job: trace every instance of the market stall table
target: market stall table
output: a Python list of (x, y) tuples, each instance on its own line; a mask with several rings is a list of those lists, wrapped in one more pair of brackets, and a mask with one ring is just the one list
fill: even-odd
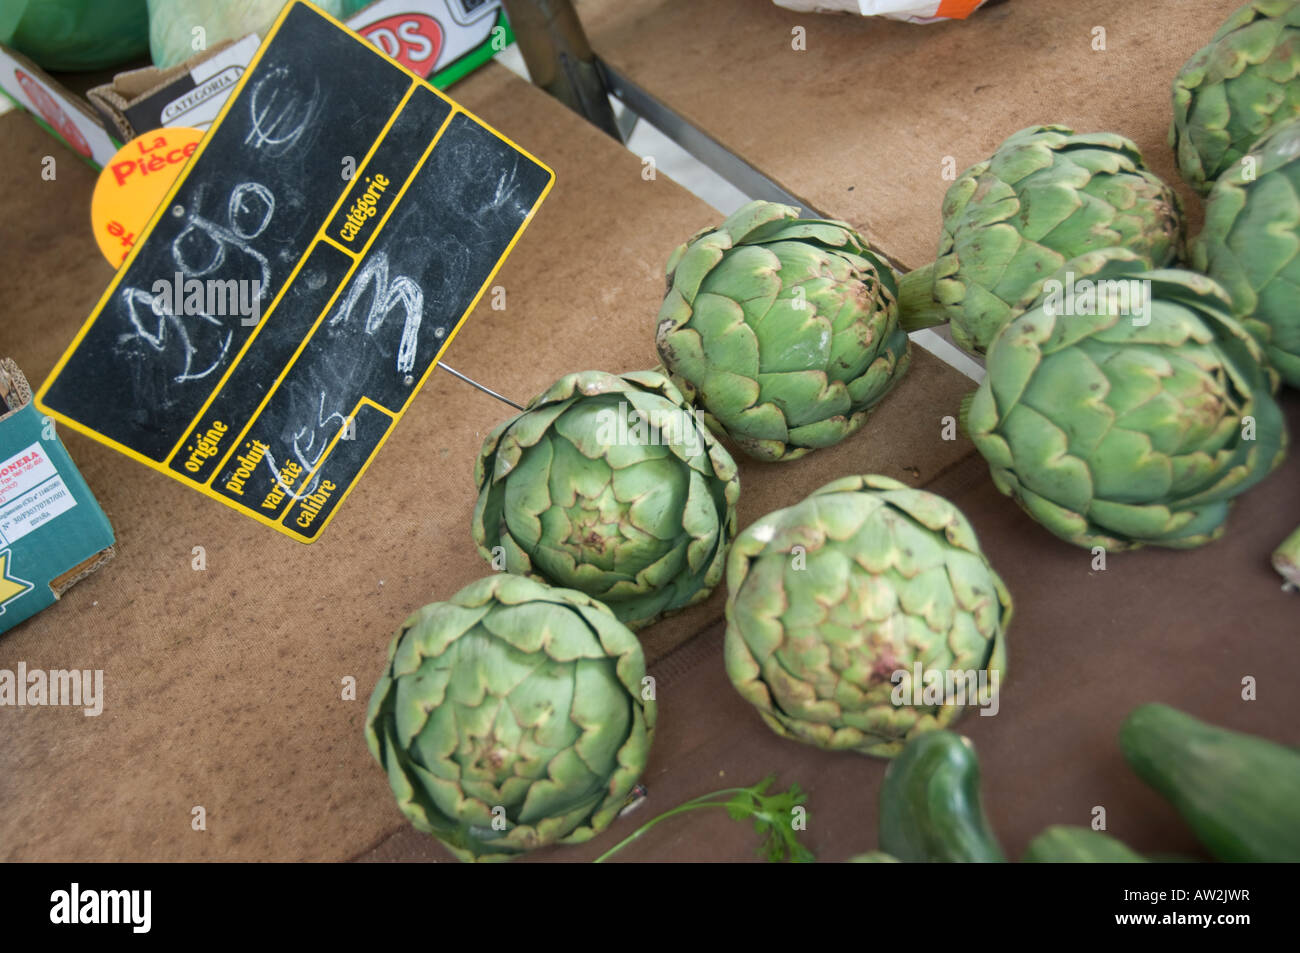
[[(0, 637), (0, 666), (104, 668), (107, 699), (98, 719), (61, 709), (4, 710), (0, 783), (0, 859), (449, 859), (438, 843), (406, 826), (362, 740), (363, 709), (393, 630), (419, 604), (447, 596), (487, 570), (469, 539), (473, 460), (484, 434), (511, 411), (447, 375), (436, 373), (319, 544), (303, 547), (72, 433), (63, 438), (118, 530), (119, 559), (37, 618)], [(911, 373), (856, 437), (790, 464), (742, 463), (741, 526), (845, 473), (878, 472), (946, 494), (965, 510), (1016, 599), (1007, 681), (997, 717), (967, 716), (958, 726), (980, 748), (987, 810), (1011, 857), (1048, 823), (1088, 824), (1093, 806), (1106, 806), (1112, 832), (1141, 850), (1195, 850), (1174, 812), (1127, 771), (1115, 741), (1120, 720), (1143, 700), (1180, 705), (1205, 718), (1295, 744), (1300, 702), (1284, 675), (1300, 664), (1300, 606), (1267, 567), (1267, 552), (1300, 518), (1300, 460), (1293, 459), (1237, 505), (1224, 539), (1198, 551), (1115, 554), (1096, 572), (1089, 552), (1059, 542), (996, 492), (968, 441), (942, 439), (945, 421), (972, 384), (920, 350)], [(937, 240), (941, 156), (953, 154), (959, 171), (1020, 126), (1045, 120), (1119, 129), (1139, 141), (1160, 173), (1172, 178), (1172, 161), (1160, 148), (1168, 101), (1132, 73), (1170, 75), (1231, 7), (1188, 2), (1167, 31), (1122, 4), (1010, 3), (981, 12), (968, 24), (921, 28), (788, 13), (764, 3), (582, 2), (596, 50), (809, 202), (860, 227), (905, 265), (923, 264)], [(654, 365), (652, 334), (668, 252), (718, 214), (662, 176), (647, 182), (637, 157), (495, 65), (453, 88), (452, 95), (554, 167), (558, 184), (499, 275), (507, 309), (481, 304), (446, 355), (451, 366), (521, 402), (567, 372), (594, 366), (618, 372)], [(809, 791), (807, 841), (823, 860), (840, 860), (875, 846), (876, 798), (885, 762), (810, 748), (772, 735), (727, 683), (721, 660), (721, 591), (706, 603), (641, 632), (657, 683), (661, 722), (645, 778), (648, 803), (586, 846), (539, 851), (537, 860), (588, 861), (654, 814), (716, 788), (751, 784), (770, 772)], [(38, 382), (48, 371), (110, 278), (84, 222), (93, 175), (62, 152), (56, 182), (39, 180), (41, 157), (58, 148), (23, 115), (0, 116), (6, 202), (4, 247), (19, 264), (0, 278), (2, 347)], [(704, 811), (663, 825), (620, 856), (629, 860), (755, 860), (752, 831)], [(1109, 52), (1088, 52), (1088, 30), (1107, 25)], [(808, 52), (790, 52), (790, 24), (807, 25)], [(1259, 679), (1259, 701), (1241, 702), (1243, 677)], [(1040, 72), (1052, 64), (1076, 85), (1047, 84)], [(1106, 68), (1077, 76), (1082, 55), (1099, 57)], [(191, 830), (193, 807), (205, 807), (207, 830)], [(357, 700), (341, 699), (344, 677), (356, 678)], [(204, 546), (207, 569), (193, 570), (193, 547)], [(1300, 422), (1300, 400), (1286, 401), (1293, 430)]]
[[(118, 559), (30, 621), (0, 636), (0, 667), (103, 669), (106, 700), (98, 718), (61, 708), (0, 708), (6, 739), (0, 758), (0, 859), (348, 859), (407, 827), (366, 748), (362, 731), (365, 706), (394, 630), (409, 613), (489, 572), (470, 540), (474, 459), (485, 433), (513, 411), (447, 374), (436, 372), (319, 542), (305, 547), (70, 431), (60, 433), (118, 533)], [(495, 64), (453, 88), (453, 96), (555, 168), (558, 183), (498, 276), (507, 306), (498, 312), (488, 294), (447, 352), (450, 366), (521, 403), (565, 373), (591, 368), (622, 372), (654, 366), (653, 323), (663, 291), (662, 265), (678, 242), (718, 216), (667, 178), (643, 180), (640, 160), (526, 83)], [(95, 174), (20, 112), (0, 116), (0, 154), (6, 198), (3, 246), (14, 264), (0, 279), (1, 348), (37, 383), (47, 375), (112, 276), (91, 235), (87, 214)], [(929, 481), (971, 452), (968, 442), (935, 440), (942, 414), (968, 386), (966, 378), (921, 352), (912, 373), (859, 437), (792, 466), (746, 468), (741, 522), (804, 496), (836, 473), (875, 470), (913, 483)], [(721, 591), (707, 603), (642, 633), (648, 656), (656, 660), (722, 616)], [(58, 159), (55, 181), (40, 178), (44, 155)], [(656, 764), (672, 765), (672, 747), (659, 745)], [(192, 830), (195, 807), (204, 808), (207, 830)], [(356, 678), (356, 700), (342, 698), (346, 677)]]

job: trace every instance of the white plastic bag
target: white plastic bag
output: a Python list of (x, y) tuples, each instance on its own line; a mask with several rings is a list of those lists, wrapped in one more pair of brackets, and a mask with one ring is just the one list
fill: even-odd
[[(254, 33), (264, 37), (287, 0), (148, 0), (151, 54), (155, 66), (162, 68), (172, 66), (220, 43)], [(313, 0), (326, 13), (341, 19), (366, 5), (371, 0)]]
[(880, 16), (917, 23), (935, 22), (946, 19), (964, 19), (982, 5), (985, 0), (773, 0), (776, 5), (797, 11), (854, 13), (864, 16)]

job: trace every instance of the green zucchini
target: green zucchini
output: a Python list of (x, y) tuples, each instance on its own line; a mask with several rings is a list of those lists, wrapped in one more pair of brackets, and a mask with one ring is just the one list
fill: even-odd
[(1169, 706), (1152, 703), (1135, 709), (1120, 730), (1120, 746), (1129, 764), (1144, 781), (1171, 802), (1212, 856), (1224, 862), (1300, 862), (1300, 752), (1257, 737), (1213, 726)]
[(1005, 862), (1005, 857), (982, 809), (979, 790), (980, 768), (973, 746), (964, 738), (948, 731), (935, 730), (913, 737), (889, 766), (882, 785), (880, 815), (880, 849), (905, 862)]
[(1053, 826), (1046, 829), (1031, 841), (1021, 862), (1038, 863), (1063, 863), (1096, 862), (1110, 863), (1147, 862), (1144, 858), (1113, 837), (1086, 827), (1064, 826)]

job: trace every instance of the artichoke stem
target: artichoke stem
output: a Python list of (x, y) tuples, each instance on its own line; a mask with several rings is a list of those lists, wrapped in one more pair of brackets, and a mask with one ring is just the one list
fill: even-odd
[(1273, 553), (1272, 558), (1273, 567), (1286, 581), (1284, 589), (1293, 590), (1300, 589), (1300, 526), (1286, 538)]
[(942, 306), (933, 297), (934, 270), (936, 262), (904, 274), (899, 281), (899, 302), (900, 326), (908, 333), (942, 324), (948, 320)]

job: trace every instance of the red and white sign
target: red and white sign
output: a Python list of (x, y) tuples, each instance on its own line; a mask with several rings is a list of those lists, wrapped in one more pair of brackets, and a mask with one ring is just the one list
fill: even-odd
[(419, 13), (406, 13), (384, 19), (360, 29), (359, 33), (388, 56), (422, 77), (427, 78), (438, 61), (444, 40), (443, 30), (438, 21), (429, 16)]

